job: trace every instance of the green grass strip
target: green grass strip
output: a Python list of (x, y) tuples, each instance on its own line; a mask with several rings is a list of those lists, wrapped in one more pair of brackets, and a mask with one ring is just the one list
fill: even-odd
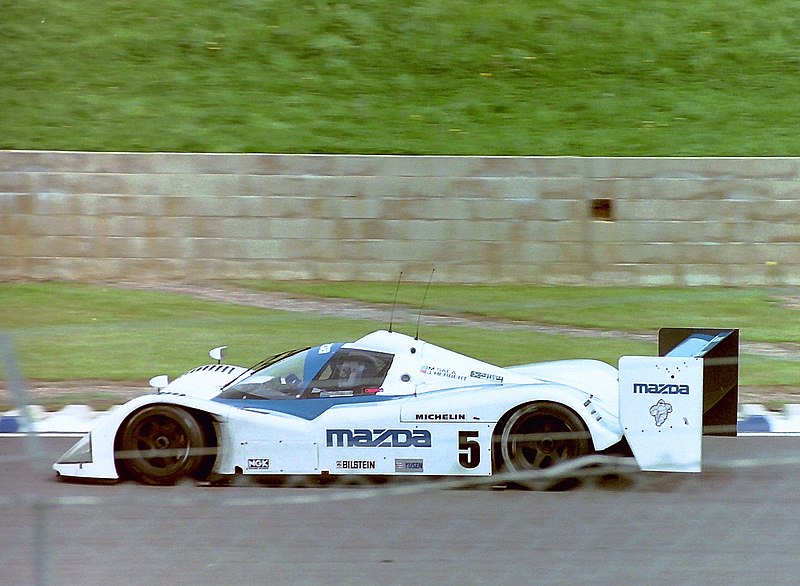
[(3, 3), (0, 31), (4, 52), (0, 73), (0, 148), (119, 151), (281, 152), (632, 156), (798, 155), (800, 140), (793, 124), (800, 85), (796, 3), (788, 1), (698, 0), (694, 2), (605, 0), (489, 0), (475, 3), (458, 0), (365, 1), (331, 2), (320, 0), (82, 0), (30, 0)]

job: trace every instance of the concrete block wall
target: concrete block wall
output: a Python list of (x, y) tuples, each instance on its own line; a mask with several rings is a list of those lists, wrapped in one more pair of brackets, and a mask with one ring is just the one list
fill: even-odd
[(402, 269), (410, 279), (424, 280), (433, 266), (439, 282), (488, 282), (716, 285), (800, 285), (800, 159), (356, 156), (321, 155), (112, 153), (0, 151), (0, 279), (137, 280), (158, 279), (205, 280), (239, 278), (393, 280)]

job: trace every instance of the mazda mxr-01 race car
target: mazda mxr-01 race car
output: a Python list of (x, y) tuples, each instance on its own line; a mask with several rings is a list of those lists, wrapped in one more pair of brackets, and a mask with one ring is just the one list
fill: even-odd
[(568, 360), (501, 368), (397, 332), (377, 331), (351, 343), (333, 343), (281, 353), (250, 368), (221, 364), (221, 348), (211, 351), (217, 363), (196, 368), (169, 383), (165, 375), (150, 380), (159, 391), (137, 398), (109, 412), (52, 466), (61, 478), (106, 480), (131, 479), (149, 484), (171, 484), (185, 477), (223, 482), (237, 475), (394, 475), (483, 476), (543, 469), (587, 454), (625, 447), (643, 470), (696, 472), (701, 468), (701, 438), (705, 425), (720, 433), (735, 435), (738, 397), (738, 330), (662, 329), (659, 335), (659, 357), (621, 357), (618, 369), (596, 360)]

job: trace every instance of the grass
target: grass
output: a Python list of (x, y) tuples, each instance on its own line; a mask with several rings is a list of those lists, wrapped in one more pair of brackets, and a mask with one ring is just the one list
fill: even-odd
[(98, 379), (128, 381), (149, 379), (152, 375), (167, 371), (172, 377), (209, 360), (206, 351), (215, 346), (226, 344), (230, 346), (229, 360), (236, 363), (251, 364), (272, 353), (332, 338), (354, 338), (366, 330), (363, 324), (337, 320), (319, 320), (312, 316), (201, 301), (174, 294), (123, 290), (70, 283), (0, 285), (0, 329), (8, 331), (13, 337), (26, 377), (42, 380)]
[(694, 287), (690, 288), (658, 287), (651, 288), (506, 285), (431, 285), (426, 297), (426, 283), (401, 283), (399, 290), (396, 283), (364, 283), (253, 281), (242, 281), (241, 284), (255, 289), (340, 298), (349, 298), (367, 302), (391, 305), (398, 290), (397, 304), (417, 309), (425, 296), (425, 308), (434, 311), (490, 316), (513, 320), (634, 332), (653, 333), (661, 326), (694, 327), (701, 323), (707, 327), (739, 328), (745, 340), (766, 342), (800, 342), (800, 331), (797, 327), (800, 314), (785, 304), (783, 298), (791, 295), (786, 291), (761, 288)]
[(133, 151), (291, 152), (538, 155), (798, 155), (796, 95), (800, 92), (800, 51), (795, 40), (800, 18), (791, 1), (701, 0), (693, 2), (602, 0), (512, 0), (477, 2), (461, 0), (364, 1), (286, 0), (139, 0), (30, 0), (4, 3), (0, 31), (5, 55), (0, 68), (0, 148)]
[[(0, 284), (0, 330), (11, 334), (25, 378), (46, 381), (89, 379), (145, 382), (155, 374), (166, 373), (173, 377), (208, 360), (207, 350), (218, 345), (229, 344), (228, 362), (246, 365), (288, 348), (355, 339), (372, 330), (386, 327), (386, 322), (360, 321), (202, 301), (175, 294), (137, 291), (72, 283)], [(628, 329), (652, 332), (662, 325), (695, 325), (723, 328), (752, 323), (741, 331), (742, 340), (797, 340), (795, 320), (798, 311), (783, 307), (769, 291), (734, 289), (657, 289), (488, 286), (434, 286), (428, 296), (427, 309), (451, 312), (466, 311), (485, 316), (589, 326), (605, 330)], [(421, 332), (426, 340), (501, 365), (570, 358), (594, 358), (615, 364), (621, 355), (655, 355), (656, 345), (617, 338), (541, 334), (525, 330), (496, 330), (466, 327), (428, 327)], [(259, 283), (252, 287), (391, 303), (395, 286), (364, 283)], [(740, 380), (744, 386), (796, 386), (798, 364), (792, 361), (744, 354), (741, 358)], [(420, 299), (425, 285), (409, 283), (401, 287), (401, 302)], [(416, 323), (396, 323), (395, 330), (413, 333)]]
[[(330, 341), (350, 341), (373, 330), (386, 327), (387, 323), (319, 317), (313, 314), (275, 311), (201, 301), (170, 293), (155, 293), (68, 283), (0, 285), (0, 330), (11, 332), (27, 377), (42, 380), (102, 379), (107, 380), (144, 380), (163, 371), (174, 376), (209, 359), (205, 352), (214, 346), (228, 344), (230, 362), (250, 364), (268, 355), (293, 347)], [(480, 329), (444, 327), (425, 332), (428, 340), (498, 363), (510, 364), (570, 356), (576, 343), (568, 337), (521, 332), (512, 335)], [(586, 340), (582, 349), (601, 359), (614, 361), (622, 352), (646, 345), (606, 340)], [(412, 324), (405, 324), (404, 331), (411, 332)], [(402, 331), (404, 324), (400, 323), (395, 328)]]

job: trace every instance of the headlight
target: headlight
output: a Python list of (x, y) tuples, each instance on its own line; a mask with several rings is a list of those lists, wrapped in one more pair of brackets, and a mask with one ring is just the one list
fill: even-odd
[(73, 464), (92, 463), (91, 437), (91, 433), (87, 433), (65, 453), (59, 459), (57, 463), (66, 464)]

